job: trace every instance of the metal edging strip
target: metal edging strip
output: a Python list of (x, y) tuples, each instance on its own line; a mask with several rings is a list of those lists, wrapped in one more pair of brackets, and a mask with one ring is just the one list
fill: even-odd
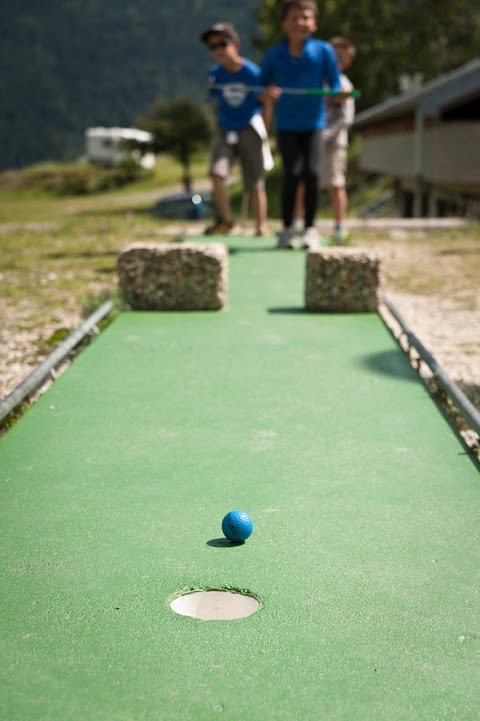
[(113, 307), (113, 302), (110, 300), (104, 303), (92, 314), (74, 331), (50, 354), (0, 403), (0, 423), (37, 387), (41, 384), (46, 377), (68, 354), (96, 325), (101, 320), (109, 314)]
[(385, 293), (381, 293), (381, 300), (391, 314), (399, 324), (402, 330), (409, 342), (417, 351), (422, 359), (431, 370), (435, 379), (439, 385), (455, 403), (458, 409), (475, 432), (480, 435), (480, 413), (457, 385), (447, 374), (419, 340), (402, 317)]

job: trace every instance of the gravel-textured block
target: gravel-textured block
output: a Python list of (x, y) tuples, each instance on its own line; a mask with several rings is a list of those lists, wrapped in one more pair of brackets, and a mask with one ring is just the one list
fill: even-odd
[(305, 291), (305, 306), (307, 310), (314, 312), (375, 312), (378, 307), (378, 296), (380, 273), (380, 260), (375, 254), (355, 248), (323, 248), (307, 253), (306, 260)]
[(218, 310), (225, 306), (227, 298), (228, 272), (228, 251), (226, 245), (219, 243), (185, 243), (131, 243), (119, 255), (118, 264), (119, 284), (131, 308), (135, 310)]

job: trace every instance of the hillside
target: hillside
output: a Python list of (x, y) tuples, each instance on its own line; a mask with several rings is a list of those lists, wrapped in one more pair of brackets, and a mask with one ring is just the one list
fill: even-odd
[(234, 0), (177, 0), (174, 4), (153, 0), (61, 0), (57, 3), (50, 0), (19, 0), (0, 6), (0, 26), (3, 30), (0, 48), (0, 142), (2, 149), (0, 168), (18, 167), (49, 159), (73, 159), (83, 152), (83, 134), (86, 127), (94, 125), (130, 125), (138, 115), (146, 113), (155, 98), (172, 99), (187, 97), (200, 103), (204, 97), (205, 80), (210, 62), (209, 54), (198, 41), (199, 33), (212, 22), (227, 19), (234, 22), (240, 33), (244, 54), (252, 54), (251, 38), (255, 32), (254, 14), (258, 0), (245, 0), (241, 4)]

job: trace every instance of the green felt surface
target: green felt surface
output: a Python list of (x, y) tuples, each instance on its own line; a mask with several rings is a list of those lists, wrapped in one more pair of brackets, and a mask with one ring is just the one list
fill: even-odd
[[(0, 718), (10, 721), (210, 721), (216, 718), (256, 721), (285, 720), (477, 721), (480, 704), (480, 596), (479, 531), (480, 477), (477, 468), (376, 314), (332, 315), (303, 313), (304, 254), (272, 250), (273, 240), (231, 239), (229, 308), (221, 312), (124, 314), (100, 336), (0, 442), (1, 591), (0, 596)], [(204, 622), (173, 614), (167, 602), (185, 588), (250, 589), (263, 603), (261, 611), (243, 620)], [(254, 534), (243, 546), (218, 545), (223, 515), (234, 508), (247, 510), (255, 522)]]

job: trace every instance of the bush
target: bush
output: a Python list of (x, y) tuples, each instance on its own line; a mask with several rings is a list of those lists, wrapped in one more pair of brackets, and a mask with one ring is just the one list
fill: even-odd
[(90, 180), (88, 170), (81, 167), (68, 169), (65, 172), (55, 173), (45, 180), (44, 189), (55, 194), (63, 196), (76, 195), (84, 195), (89, 192)]
[(87, 164), (66, 164), (56, 163), (35, 165), (18, 171), (11, 170), (0, 174), (0, 190), (39, 190), (59, 196), (75, 196), (112, 190), (151, 176), (154, 171), (146, 171), (132, 158), (126, 158), (119, 164), (108, 168)]

